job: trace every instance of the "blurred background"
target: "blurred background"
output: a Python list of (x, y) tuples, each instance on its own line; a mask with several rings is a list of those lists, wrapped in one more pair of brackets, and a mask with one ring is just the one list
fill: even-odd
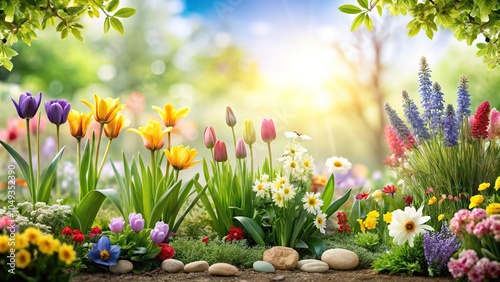
[[(408, 20), (402, 17), (374, 16), (374, 32), (368, 32), (364, 27), (354, 33), (349, 30), (354, 16), (338, 12), (338, 6), (356, 1), (318, 0), (203, 0), (158, 0), (122, 1), (122, 5), (138, 9), (134, 16), (124, 20), (125, 32), (123, 37), (113, 30), (103, 35), (103, 19), (93, 20), (85, 19), (84, 44), (73, 38), (62, 40), (54, 30), (42, 31), (30, 47), (20, 43), (14, 47), (21, 54), (13, 59), (14, 68), (11, 72), (0, 69), (0, 138), (14, 143), (24, 144), (23, 135), (7, 131), (18, 118), (10, 97), (17, 98), (22, 92), (43, 93), (44, 99), (63, 98), (71, 101), (74, 109), (89, 112), (80, 99), (92, 100), (95, 92), (102, 97), (118, 97), (129, 106), (124, 112), (134, 128), (145, 125), (148, 119), (161, 119), (151, 107), (172, 103), (176, 108), (191, 107), (191, 112), (175, 129), (173, 144), (184, 144), (198, 149), (200, 158), (209, 156), (210, 152), (203, 146), (203, 127), (213, 125), (219, 139), (225, 140), (231, 155), (233, 151), (231, 131), (225, 124), (225, 108), (230, 105), (237, 117), (236, 133), (241, 135), (243, 119), (253, 120), (259, 138), (254, 152), (261, 162), (267, 154), (267, 147), (260, 140), (260, 125), (263, 118), (273, 118), (279, 136), (273, 145), (273, 156), (280, 156), (286, 141), (283, 131), (296, 131), (311, 136), (312, 140), (303, 144), (315, 159), (318, 172), (323, 172), (325, 160), (332, 156), (342, 156), (371, 170), (383, 168), (383, 159), (389, 152), (385, 143), (383, 130), (387, 122), (383, 107), (386, 101), (401, 113), (401, 92), (406, 89), (419, 105), (418, 82), (419, 61), (422, 56), (426, 57), (432, 70), (432, 80), (441, 83), (446, 102), (455, 105), (459, 75), (469, 76), (473, 112), (483, 100), (489, 99), (493, 107), (498, 107), (499, 69), (489, 70), (475, 54), (476, 48), (457, 41), (449, 31), (439, 31), (431, 41), (423, 34), (408, 39), (405, 26)], [(114, 143), (111, 158), (119, 162), (122, 150), (129, 155), (149, 155), (138, 135), (124, 131)], [(47, 122), (41, 134), (42, 146), (48, 156), (55, 154), (55, 127)], [(67, 146), (66, 159), (76, 158), (76, 142), (69, 134), (68, 125), (62, 125), (62, 144)], [(0, 162), (6, 162), (7, 155), (3, 147), (0, 151)]]

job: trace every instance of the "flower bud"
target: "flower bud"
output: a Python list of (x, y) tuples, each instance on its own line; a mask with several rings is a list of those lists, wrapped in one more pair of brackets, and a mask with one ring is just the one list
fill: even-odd
[(228, 157), (227, 156), (227, 151), (225, 143), (221, 140), (217, 140), (214, 147), (214, 160), (218, 162), (223, 162), (227, 161)]
[(236, 125), (237, 121), (235, 116), (232, 110), (228, 105), (226, 108), (226, 124), (230, 127), (234, 127)]
[(141, 231), (144, 227), (144, 220), (141, 213), (135, 214), (137, 213), (133, 213), (129, 214), (129, 219), (130, 227), (133, 231), (137, 232)]
[(261, 137), (264, 142), (269, 143), (276, 139), (276, 131), (274, 123), (272, 119), (263, 119), (261, 127)]
[(239, 139), (238, 140), (236, 146), (235, 155), (236, 153), (236, 158), (241, 159), (242, 159), (246, 158), (247, 154), (245, 144), (241, 138)]
[(250, 145), (254, 144), (256, 140), (256, 136), (255, 129), (253, 123), (250, 119), (247, 119), (243, 121), (243, 139), (246, 144)]
[(214, 146), (217, 139), (216, 138), (216, 134), (214, 128), (211, 126), (206, 126), (204, 130), (204, 141), (205, 145), (208, 149), (212, 149)]
[(118, 233), (122, 231), (124, 227), (124, 223), (125, 223), (123, 218), (119, 217), (120, 218), (112, 218), (110, 221), (109, 227), (112, 232), (114, 233)]

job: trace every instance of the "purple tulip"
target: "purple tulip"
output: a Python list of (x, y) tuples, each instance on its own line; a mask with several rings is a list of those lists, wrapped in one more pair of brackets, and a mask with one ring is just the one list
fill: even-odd
[(269, 143), (276, 139), (276, 131), (274, 123), (272, 119), (263, 119), (261, 127), (261, 137), (264, 142)]
[(162, 242), (167, 236), (169, 231), (169, 227), (168, 224), (163, 223), (165, 222), (160, 221), (155, 224), (155, 228), (151, 230), (150, 235), (150, 237), (152, 241), (154, 244), (158, 244)]
[(45, 104), (45, 110), (47, 114), (48, 118), (50, 122), (56, 125), (58, 125), (66, 123), (68, 116), (69, 113), (71, 109), (71, 105), (68, 101), (63, 99), (61, 100), (53, 99), (55, 100), (46, 101)]
[(42, 96), (42, 93), (38, 93), (37, 97), (33, 97), (31, 93), (27, 92), (25, 93), (20, 95), (19, 99), (19, 103), (15, 103), (17, 102), (12, 98), (11, 99), (13, 102), (20, 118), (25, 119), (29, 119), (33, 118), (36, 114), (40, 105)]
[(123, 218), (121, 217), (117, 218), (112, 218), (110, 221), (109, 227), (112, 232), (117, 233), (121, 232), (123, 230), (124, 226), (125, 223)]
[(236, 158), (241, 159), (242, 159), (246, 158), (247, 154), (247, 153), (244, 141), (240, 138), (239, 138), (236, 145), (236, 151), (235, 149)]
[(144, 227), (144, 220), (142, 217), (141, 213), (135, 214), (137, 213), (131, 213), (129, 216), (130, 227), (133, 231), (137, 232), (141, 231)]
[(166, 234), (164, 235), (168, 236), (169, 230), (169, 225), (163, 222), (164, 221), (158, 221), (160, 222), (156, 222), (155, 227), (155, 229), (163, 230), (162, 231)]
[(217, 139), (216, 138), (215, 129), (211, 126), (206, 126), (204, 130), (204, 141), (205, 145), (208, 149), (212, 149), (214, 146)]
[(221, 140), (217, 140), (214, 147), (214, 160), (218, 162), (223, 162), (227, 161), (228, 157), (227, 155), (227, 151), (225, 143)]

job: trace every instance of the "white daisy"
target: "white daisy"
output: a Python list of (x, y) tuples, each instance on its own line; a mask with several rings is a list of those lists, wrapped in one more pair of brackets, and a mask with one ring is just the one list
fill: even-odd
[(315, 169), (314, 159), (308, 154), (303, 154), (301, 159), (302, 165), (304, 168), (308, 173), (312, 173)]
[(273, 190), (278, 190), (282, 189), (282, 187), (289, 184), (289, 181), (287, 177), (279, 175), (277, 175), (277, 176), (273, 182), (272, 183)]
[(307, 149), (300, 145), (300, 143), (296, 142), (292, 142), (291, 144), (289, 143), (285, 145), (284, 153), (284, 157), (281, 158), (277, 160), (280, 161), (284, 161), (286, 156), (287, 157), (300, 156), (308, 151), (307, 150)]
[(431, 226), (423, 224), (431, 219), (430, 216), (422, 216), (423, 206), (416, 211), (414, 207), (405, 207), (404, 211), (399, 209), (392, 212), (392, 222), (388, 226), (389, 230), (389, 234), (393, 239), (394, 244), (402, 245), (407, 241), (409, 241), (410, 248), (414, 246), (414, 238), (416, 235), (424, 232), (424, 230), (428, 230), (432, 231), (434, 230)]
[(285, 201), (284, 200), (283, 191), (281, 190), (275, 190), (277, 191), (273, 191), (272, 197), (273, 201), (278, 207), (283, 208), (284, 206)]
[(320, 193), (308, 192), (307, 192), (302, 199), (303, 204), (304, 203), (303, 207), (310, 213), (315, 214), (320, 213), (321, 209), (323, 205), (323, 201), (320, 197)]
[(333, 157), (328, 158), (326, 161), (326, 165), (329, 169), (331, 172), (338, 173), (346, 173), (351, 169), (352, 165), (346, 158), (333, 156)]
[(261, 175), (259, 181), (265, 183), (263, 182), (268, 182), (269, 180), (269, 175), (267, 174), (263, 174)]
[(287, 201), (292, 200), (295, 196), (296, 193), (295, 190), (294, 186), (290, 184), (283, 186), (281, 190), (283, 193), (283, 197), (285, 201)]
[(256, 191), (256, 196), (264, 198), (266, 196), (268, 189), (269, 191), (269, 186), (267, 183), (256, 180), (252, 188), (255, 193)]
[(315, 226), (319, 229), (322, 234), (325, 234), (326, 224), (326, 214), (322, 213), (318, 213), (316, 216), (314, 223)]
[(301, 174), (303, 170), (301, 158), (297, 156), (292, 158), (291, 157), (287, 158), (284, 163), (283, 168), (286, 173), (291, 175), (292, 177), (296, 177), (294, 176), (297, 175)]

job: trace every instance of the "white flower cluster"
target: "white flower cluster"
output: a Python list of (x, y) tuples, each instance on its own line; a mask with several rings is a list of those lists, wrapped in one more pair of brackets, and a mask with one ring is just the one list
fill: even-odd
[[(65, 225), (66, 221), (72, 213), (70, 206), (60, 204), (61, 200), (57, 200), (58, 203), (53, 205), (48, 205), (42, 202), (38, 202), (34, 205), (30, 202), (17, 203), (17, 208), (13, 211), (14, 217), (13, 219), (20, 230), (23, 230), (31, 226), (48, 233), (53, 233), (53, 230), (62, 229)], [(7, 211), (4, 209), (0, 209), (0, 216), (6, 215)]]

